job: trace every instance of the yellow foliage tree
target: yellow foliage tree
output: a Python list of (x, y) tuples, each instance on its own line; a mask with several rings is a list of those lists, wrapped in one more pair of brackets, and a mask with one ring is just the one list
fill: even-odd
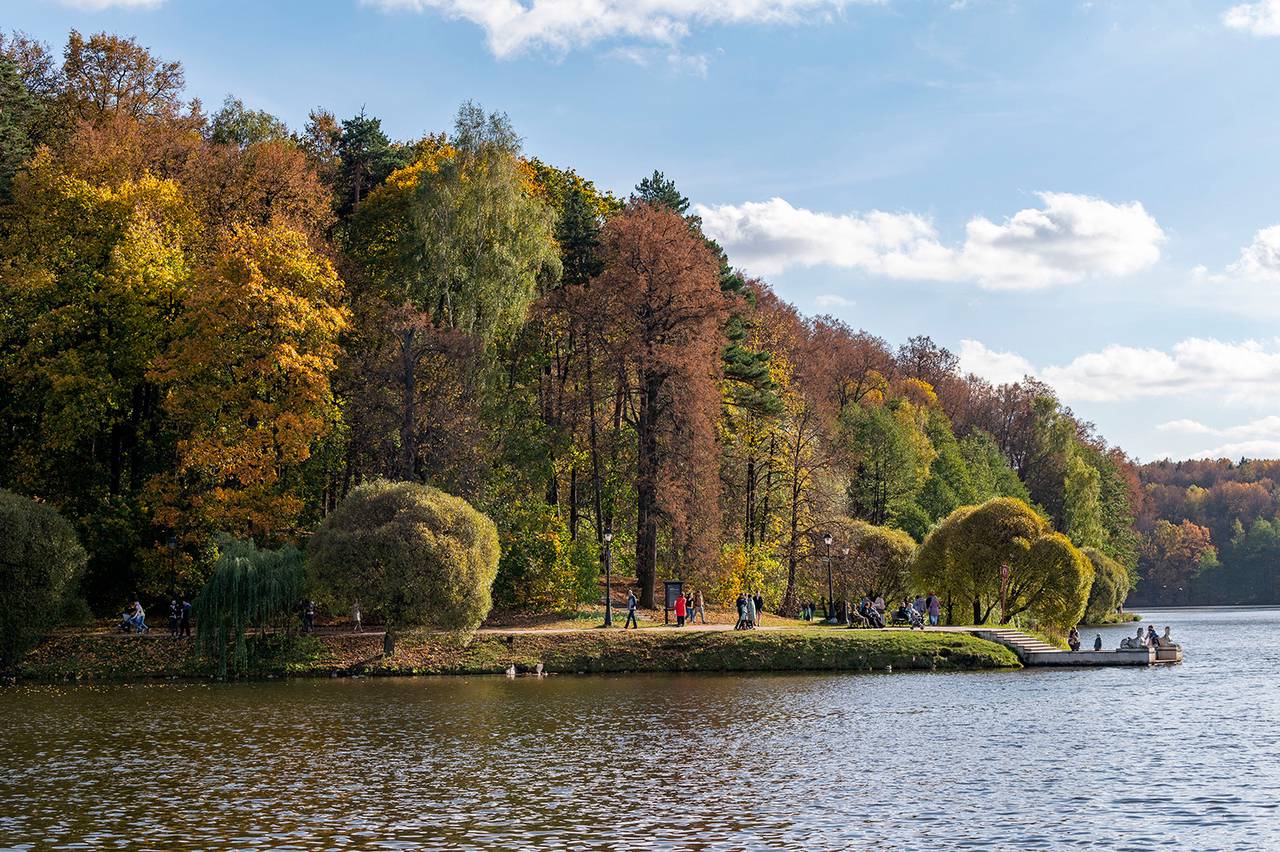
[(157, 522), (197, 538), (216, 530), (262, 541), (289, 538), (302, 510), (298, 473), (316, 441), (326, 434), (338, 416), (329, 382), (339, 353), (338, 336), (348, 323), (343, 284), (330, 263), (310, 248), (305, 237), (294, 231), (237, 227), (211, 264), (200, 271), (187, 292), (176, 338), (151, 375), (165, 388), (165, 408), (183, 436), (178, 443), (176, 473), (156, 478)]

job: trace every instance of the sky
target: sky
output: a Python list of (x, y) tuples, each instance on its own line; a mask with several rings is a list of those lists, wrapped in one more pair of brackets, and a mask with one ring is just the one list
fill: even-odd
[(60, 49), (69, 29), (132, 35), (158, 55), (184, 63), (189, 94), (213, 108), (229, 93), (300, 128), (315, 106), (349, 117), (364, 108), (396, 139), (449, 130), (456, 107), (467, 98), (509, 114), (529, 154), (574, 170), (622, 196), (655, 168), (674, 179), (738, 268), (762, 278), (807, 314), (828, 313), (897, 344), (922, 333), (959, 354), (963, 368), (998, 383), (1034, 374), (1107, 439), (1137, 458), (1280, 457), (1280, 45), (1280, 0), (712, 0), (0, 0), (0, 27), (24, 31)]

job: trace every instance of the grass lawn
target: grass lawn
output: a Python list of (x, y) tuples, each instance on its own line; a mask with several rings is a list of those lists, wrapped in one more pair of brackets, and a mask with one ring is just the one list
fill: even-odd
[[(852, 630), (802, 622), (782, 629), (750, 631), (581, 629), (562, 633), (484, 631), (470, 636), (422, 631), (401, 635), (393, 658), (381, 657), (381, 633), (332, 633), (302, 638), (289, 655), (264, 660), (253, 673), (258, 676), (281, 675), (318, 676), (336, 673), (395, 674), (499, 674), (514, 665), (518, 671), (530, 671), (540, 662), (548, 673), (613, 672), (849, 671), (954, 670), (1019, 667), (1016, 655), (1001, 646), (957, 632)], [(24, 678), (50, 680), (69, 678), (112, 679), (201, 675), (209, 670), (189, 640), (177, 640), (163, 635), (133, 636), (63, 630), (31, 651), (18, 673)]]

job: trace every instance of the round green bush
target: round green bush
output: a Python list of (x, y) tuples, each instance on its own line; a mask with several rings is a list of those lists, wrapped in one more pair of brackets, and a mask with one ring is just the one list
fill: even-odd
[(426, 485), (378, 480), (356, 488), (311, 538), (307, 548), (308, 567), (321, 590), (344, 610), (357, 599), (366, 613), (387, 623), (389, 633), (404, 627), (422, 626), (452, 630), (470, 630), (479, 626), (489, 613), (500, 548), (495, 523), (464, 500)]
[(87, 558), (71, 524), (53, 508), (8, 491), (0, 490), (0, 668), (11, 668), (40, 637), (58, 624), (68, 599), (74, 591)]

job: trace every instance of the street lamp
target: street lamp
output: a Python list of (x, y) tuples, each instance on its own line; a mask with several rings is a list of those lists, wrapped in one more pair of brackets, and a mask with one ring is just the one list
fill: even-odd
[(828, 577), (828, 614), (827, 623), (832, 624), (836, 623), (834, 607), (834, 600), (833, 579), (831, 559), (831, 548), (833, 541), (832, 535), (828, 532), (823, 534), (823, 540), (826, 546), (827, 551), (826, 555), (827, 559)]
[(610, 529), (603, 534), (604, 543), (605, 547), (604, 552), (604, 558), (606, 577), (605, 602), (605, 614), (604, 627), (611, 627), (613, 622), (612, 616), (611, 595), (611, 543), (613, 538), (613, 534)]

